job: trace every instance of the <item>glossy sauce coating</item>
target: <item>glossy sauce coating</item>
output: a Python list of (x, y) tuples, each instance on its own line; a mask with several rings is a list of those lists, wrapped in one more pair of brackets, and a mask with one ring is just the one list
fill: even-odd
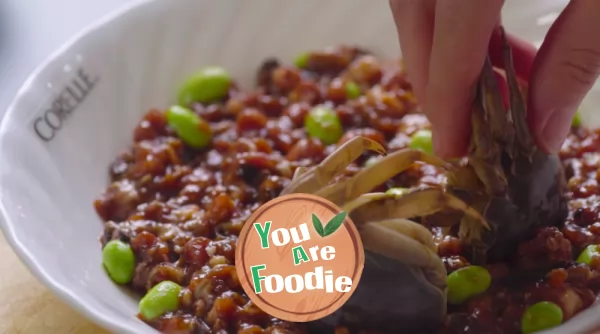
[[(142, 295), (161, 281), (170, 280), (182, 286), (178, 310), (148, 323), (163, 333), (308, 333), (305, 324), (286, 323), (268, 316), (251, 303), (240, 286), (234, 266), (236, 237), (248, 216), (264, 202), (276, 197), (291, 180), (295, 168), (315, 165), (342, 143), (357, 135), (369, 137), (392, 151), (408, 147), (415, 132), (430, 128), (426, 117), (421, 113), (398, 62), (384, 62), (356, 48), (338, 47), (311, 53), (303, 70), (272, 60), (265, 61), (257, 73), (258, 88), (244, 91), (233, 83), (226, 98), (215, 103), (187, 105), (209, 123), (213, 136), (212, 144), (204, 149), (194, 149), (185, 145), (168, 126), (163, 110), (149, 110), (134, 130), (132, 146), (119, 155), (110, 167), (111, 183), (94, 204), (99, 215), (105, 222), (102, 244), (118, 239), (130, 244), (136, 257), (136, 268), (130, 287)], [(533, 238), (518, 245), (518, 262), (513, 266), (500, 263), (487, 265), (492, 277), (492, 286), (487, 292), (459, 306), (450, 306), (445, 328), (439, 330), (446, 333), (519, 333), (521, 317), (526, 307), (540, 301), (552, 301), (561, 307), (566, 320), (591, 305), (600, 289), (600, 261), (592, 261), (591, 267), (572, 262), (587, 245), (600, 242), (600, 149), (600, 133), (574, 127), (560, 155), (567, 175), (569, 192), (569, 215), (562, 230), (552, 227), (540, 229)], [(303, 124), (309, 111), (318, 104), (324, 104), (333, 109), (341, 121), (345, 132), (336, 144), (324, 145), (319, 139), (309, 138)], [(445, 177), (434, 167), (417, 163), (374, 191), (384, 191), (390, 188), (445, 184)], [(449, 273), (469, 264), (460, 241), (436, 228), (432, 230), (441, 257)], [(345, 84), (351, 80), (361, 87), (361, 97), (348, 99)], [(344, 177), (355, 174), (370, 157), (366, 155), (347, 168)], [(338, 327), (335, 334), (359, 332), (355, 329)], [(530, 276), (515, 280), (515, 272)]]

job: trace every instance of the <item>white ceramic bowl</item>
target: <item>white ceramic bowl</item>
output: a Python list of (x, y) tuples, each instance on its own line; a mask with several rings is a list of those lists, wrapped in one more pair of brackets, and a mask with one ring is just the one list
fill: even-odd
[[(63, 46), (43, 63), (22, 87), (2, 122), (0, 130), (0, 221), (7, 240), (32, 272), (55, 293), (96, 323), (118, 333), (151, 333), (155, 331), (136, 318), (136, 300), (110, 281), (101, 266), (101, 253), (98, 239), (103, 227), (91, 204), (108, 183), (108, 167), (113, 158), (131, 142), (133, 128), (143, 113), (152, 107), (167, 108), (180, 81), (202, 65), (215, 64), (226, 66), (245, 87), (250, 85), (258, 65), (269, 55), (289, 60), (302, 51), (342, 43), (362, 45), (384, 57), (397, 57), (399, 49), (387, 1), (344, 0), (262, 1), (229, 0), (147, 0), (135, 2), (93, 25)], [(534, 0), (524, 1), (512, 0), (506, 4), (504, 22), (509, 31), (517, 33), (534, 42), (539, 42), (556, 13), (567, 1)], [(552, 333), (578, 333), (600, 325), (599, 307), (583, 313)], [(36, 121), (45, 117), (58, 127), (50, 141), (44, 141), (35, 131)], [(77, 102), (66, 89), (76, 90), (78, 84), (87, 94)], [(593, 92), (587, 102), (597, 105), (600, 94)], [(584, 107), (584, 121), (596, 125), (593, 118)], [(60, 109), (62, 105), (62, 121), (47, 110)], [(42, 137), (52, 134), (41, 122)]]

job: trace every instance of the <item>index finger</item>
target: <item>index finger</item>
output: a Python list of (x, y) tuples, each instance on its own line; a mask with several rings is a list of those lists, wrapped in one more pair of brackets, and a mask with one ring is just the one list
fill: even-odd
[(503, 0), (482, 1), (478, 0), (439, 0), (436, 5), (435, 20), (435, 27), (429, 72), (428, 85), (426, 89), (426, 99), (425, 112), (432, 123), (434, 147), (437, 154), (445, 158), (456, 157), (465, 154), (470, 134), (470, 113), (475, 91), (474, 89), (480, 75), (488, 50), (491, 35), (500, 17)]
[(423, 103), (428, 74), (430, 54), (433, 35), (434, 5), (434, 1), (430, 0), (389, 0), (390, 5), (397, 31), (403, 58), (405, 62), (409, 81), (412, 85), (418, 99)]

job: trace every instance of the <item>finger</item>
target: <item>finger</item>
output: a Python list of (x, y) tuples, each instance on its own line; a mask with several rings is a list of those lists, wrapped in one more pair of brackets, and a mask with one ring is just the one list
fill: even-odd
[(397, 30), (398, 35), (403, 58), (406, 65), (408, 79), (412, 85), (415, 93), (420, 102), (424, 102), (425, 87), (427, 82), (429, 62), (431, 48), (433, 36), (434, 0), (424, 0), (420, 1), (408, 0), (390, 0), (389, 3)]
[(434, 148), (437, 154), (445, 158), (457, 157), (465, 153), (471, 130), (470, 125), (470, 112), (474, 94), (475, 85), (480, 75), (487, 53), (491, 34), (500, 17), (503, 1), (499, 0), (486, 1), (474, 0), (455, 1), (451, 0), (441, 0), (436, 3), (435, 20), (435, 26), (429, 71), (428, 85), (426, 91), (425, 112), (431, 121), (432, 125)]
[(543, 150), (550, 153), (559, 151), (568, 133), (574, 114), (585, 96), (594, 84), (600, 73), (600, 29), (600, 1), (594, 0), (579, 0), (570, 2), (550, 29), (541, 47), (535, 60), (531, 79), (529, 116), (533, 131), (539, 146)]

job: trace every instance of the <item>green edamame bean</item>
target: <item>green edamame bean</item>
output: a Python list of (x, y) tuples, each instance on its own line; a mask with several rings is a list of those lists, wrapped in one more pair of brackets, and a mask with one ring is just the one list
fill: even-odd
[(322, 106), (317, 106), (311, 110), (305, 119), (305, 128), (310, 137), (318, 138), (323, 144), (328, 145), (336, 143), (340, 139), (343, 134), (343, 130), (340, 119), (332, 109)]
[(189, 109), (179, 106), (173, 106), (168, 109), (166, 116), (168, 125), (172, 127), (179, 137), (188, 145), (195, 148), (202, 148), (209, 144), (212, 137), (211, 129), (208, 123)]
[(411, 140), (408, 146), (413, 149), (417, 149), (431, 154), (433, 152), (432, 135), (431, 130), (420, 130), (411, 135)]
[(529, 307), (524, 313), (521, 323), (521, 329), (523, 334), (527, 334), (537, 332), (555, 327), (561, 324), (563, 320), (563, 313), (561, 308), (557, 305), (553, 303), (544, 301), (535, 304)]
[(355, 99), (361, 96), (361, 89), (359, 85), (352, 81), (347, 83), (345, 87), (346, 91), (346, 95), (348, 99)]
[(305, 69), (308, 64), (309, 58), (310, 58), (310, 54), (308, 53), (302, 53), (296, 58), (294, 62), (295, 66), (301, 69)]
[(453, 272), (447, 277), (448, 293), (448, 302), (452, 304), (460, 304), (473, 297), (486, 291), (489, 287), (491, 283), (491, 276), (486, 268), (478, 266), (466, 266), (468, 267), (461, 268)]
[(592, 259), (592, 258), (596, 257), (600, 258), (600, 249), (599, 245), (588, 245), (584, 250), (579, 256), (577, 259), (577, 262), (585, 264), (589, 266), (591, 265)]
[(183, 106), (187, 106), (194, 102), (207, 103), (219, 100), (227, 96), (231, 82), (230, 76), (224, 68), (216, 66), (210, 66), (202, 69), (192, 76), (187, 79), (181, 87), (179, 93), (179, 104)]
[(151, 320), (161, 316), (169, 312), (177, 310), (179, 305), (179, 296), (181, 288), (178, 284), (171, 281), (162, 281), (149, 290), (145, 296), (140, 301), (138, 306), (140, 313), (144, 319)]
[(372, 156), (365, 162), (364, 167), (368, 167), (372, 165), (373, 165), (378, 162), (381, 158), (380, 156)]
[(387, 194), (394, 195), (398, 197), (403, 195), (405, 194), (410, 190), (406, 188), (394, 187), (396, 188), (391, 188), (386, 191), (385, 193)]
[(117, 284), (128, 284), (132, 279), (134, 274), (135, 264), (135, 256), (129, 244), (126, 243), (119, 240), (112, 240), (106, 244), (102, 251), (102, 256), (103, 264), (110, 278)]
[(579, 109), (575, 114), (572, 120), (572, 127), (577, 127), (581, 126), (581, 115)]

